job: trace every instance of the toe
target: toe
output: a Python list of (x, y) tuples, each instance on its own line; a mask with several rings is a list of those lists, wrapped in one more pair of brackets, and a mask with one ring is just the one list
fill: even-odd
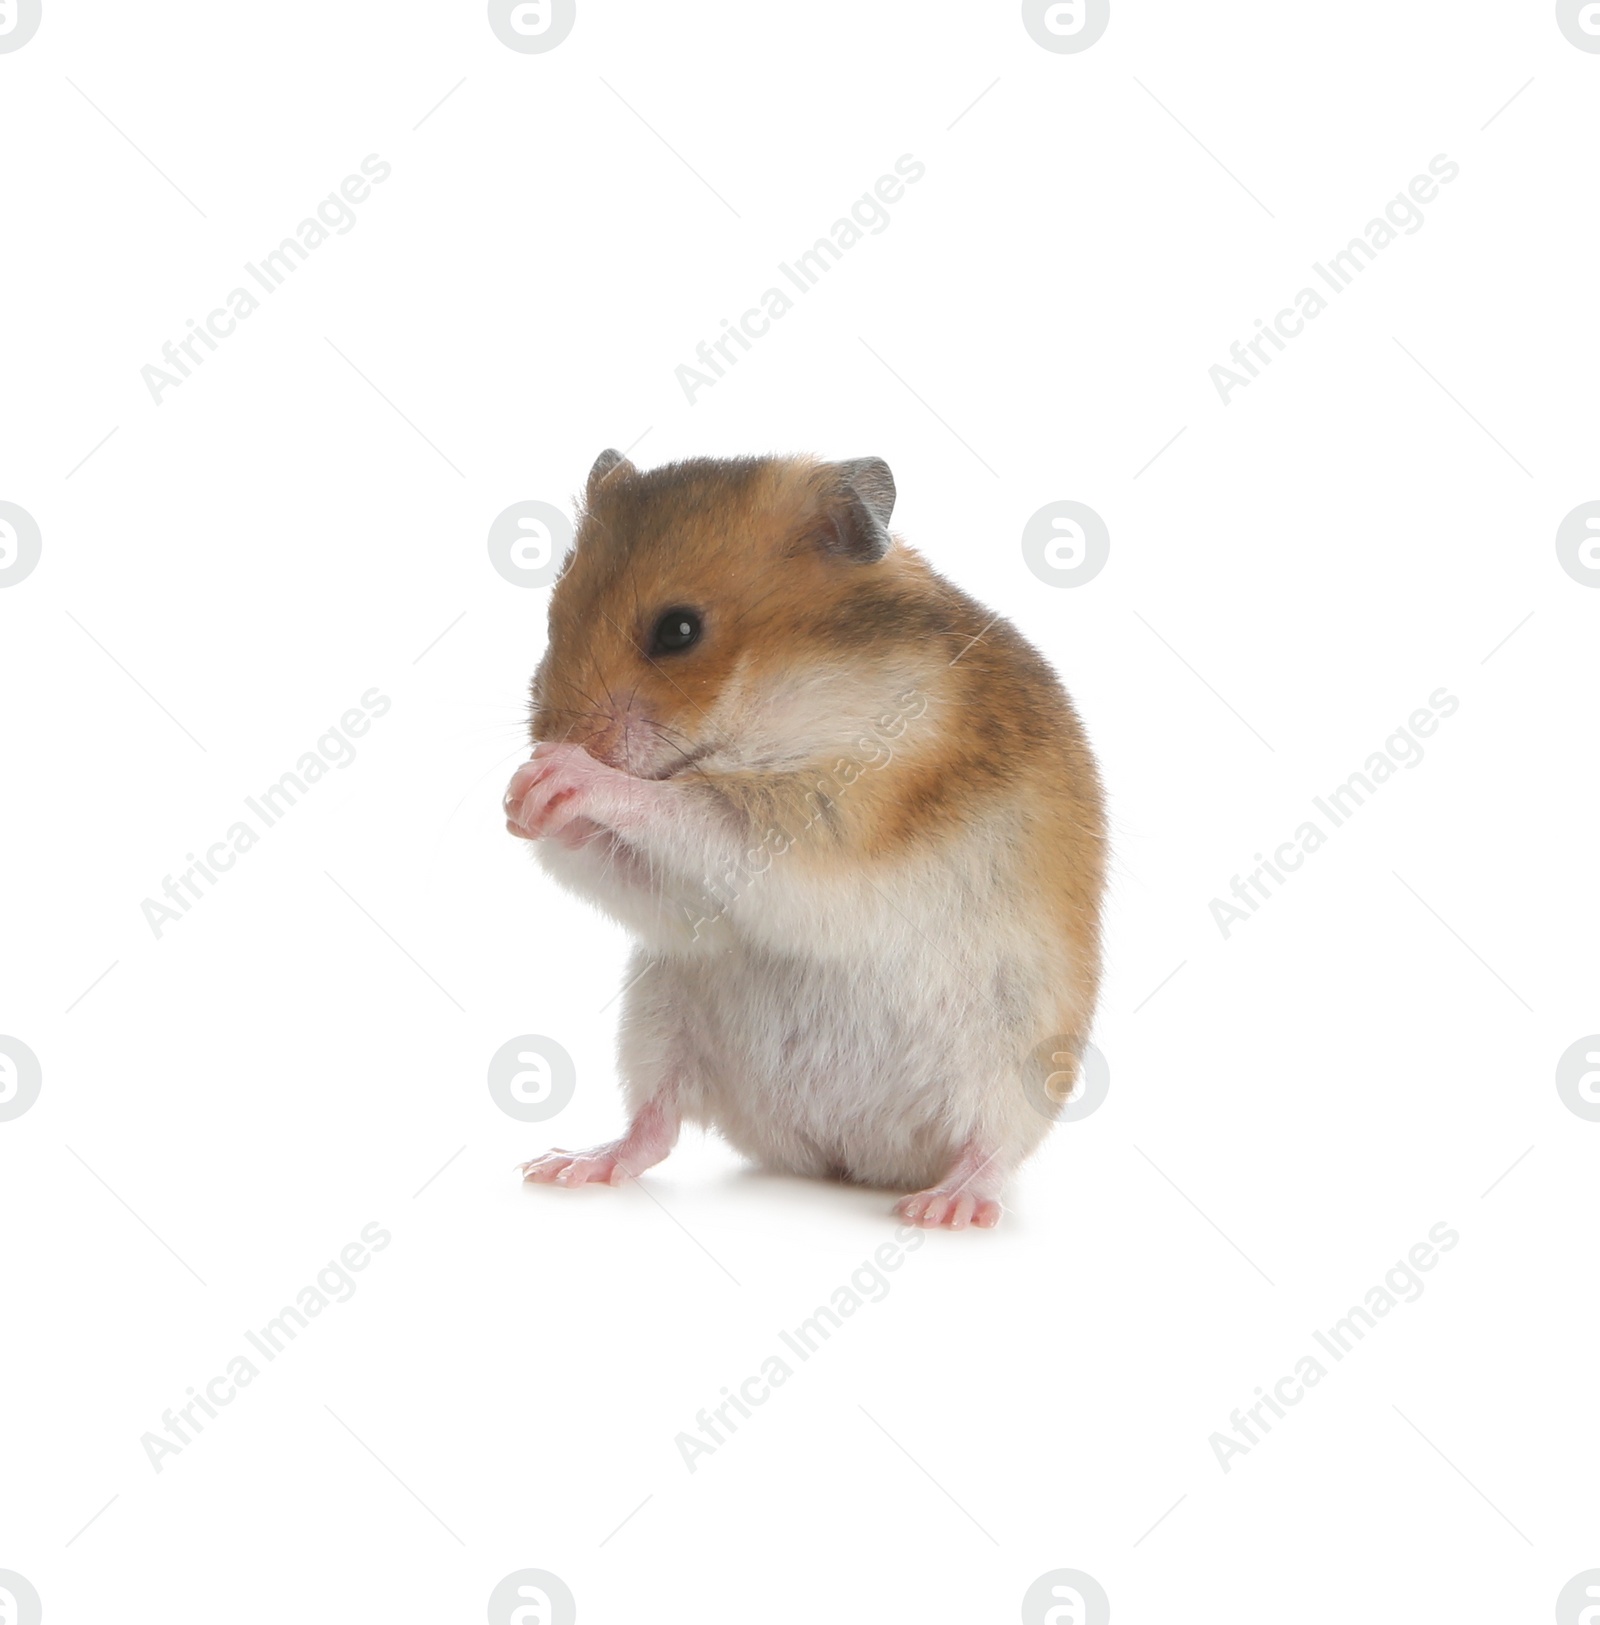
[(563, 1172), (571, 1164), (572, 1158), (564, 1153), (554, 1152), (543, 1157), (535, 1159), (524, 1166), (524, 1182), (548, 1183), (556, 1181)]
[(990, 1229), (997, 1224), (1002, 1210), (997, 1200), (965, 1191), (936, 1188), (903, 1197), (894, 1210), (909, 1223), (925, 1228), (945, 1228), (960, 1230), (973, 1226)]

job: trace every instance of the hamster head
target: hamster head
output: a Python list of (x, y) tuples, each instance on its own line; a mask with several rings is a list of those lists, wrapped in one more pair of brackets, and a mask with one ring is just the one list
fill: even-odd
[(533, 738), (579, 742), (596, 758), (641, 778), (664, 778), (691, 771), (781, 770), (798, 767), (858, 737), (861, 724), (907, 687), (930, 611), (919, 597), (907, 552), (892, 542), (887, 527), (896, 494), (892, 474), (878, 458), (832, 463), (801, 459), (690, 460), (642, 473), (616, 451), (605, 451), (590, 475), (574, 545), (550, 599), (548, 647), (533, 681)]

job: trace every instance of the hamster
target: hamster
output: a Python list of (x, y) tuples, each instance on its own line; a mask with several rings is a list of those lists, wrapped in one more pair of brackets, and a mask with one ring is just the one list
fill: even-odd
[(996, 1225), (1006, 1176), (1040, 1144), (1075, 1081), (1096, 1005), (1107, 824), (1098, 769), (1073, 707), (1051, 668), (1011, 625), (942, 578), (888, 529), (897, 489), (883, 460), (689, 459), (646, 472), (608, 449), (590, 472), (574, 543), (551, 594), (548, 645), (531, 684), (533, 757), (516, 771), (504, 802), (509, 832), (532, 843), (547, 873), (622, 923), (635, 937), (620, 1022), (619, 1063), (631, 1125), (618, 1141), (582, 1152), (553, 1151), (520, 1167), (528, 1182), (617, 1184), (664, 1159), (686, 1121), (713, 1129), (763, 1168), (905, 1192), (895, 1211), (916, 1226)]

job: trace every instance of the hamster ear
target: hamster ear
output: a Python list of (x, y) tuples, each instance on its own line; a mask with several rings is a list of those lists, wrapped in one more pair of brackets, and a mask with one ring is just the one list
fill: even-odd
[(613, 448), (608, 448), (600, 453), (589, 474), (587, 484), (587, 490), (591, 497), (599, 485), (613, 474), (620, 470), (626, 476), (636, 472), (633, 464), (619, 451)]
[(868, 457), (831, 464), (840, 481), (828, 509), (824, 540), (830, 550), (864, 563), (882, 559), (892, 543), (887, 527), (896, 499), (895, 483), (888, 465), (880, 458)]
[(895, 504), (897, 492), (892, 472), (882, 458), (866, 457), (838, 463), (834, 465), (844, 479), (864, 501), (881, 527), (887, 527)]

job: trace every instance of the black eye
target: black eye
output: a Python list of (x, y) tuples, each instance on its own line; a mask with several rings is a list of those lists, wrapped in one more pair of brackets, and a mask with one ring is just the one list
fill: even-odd
[(652, 657), (683, 652), (699, 642), (702, 631), (702, 622), (698, 613), (685, 607), (666, 610), (659, 618), (652, 633), (649, 653)]

